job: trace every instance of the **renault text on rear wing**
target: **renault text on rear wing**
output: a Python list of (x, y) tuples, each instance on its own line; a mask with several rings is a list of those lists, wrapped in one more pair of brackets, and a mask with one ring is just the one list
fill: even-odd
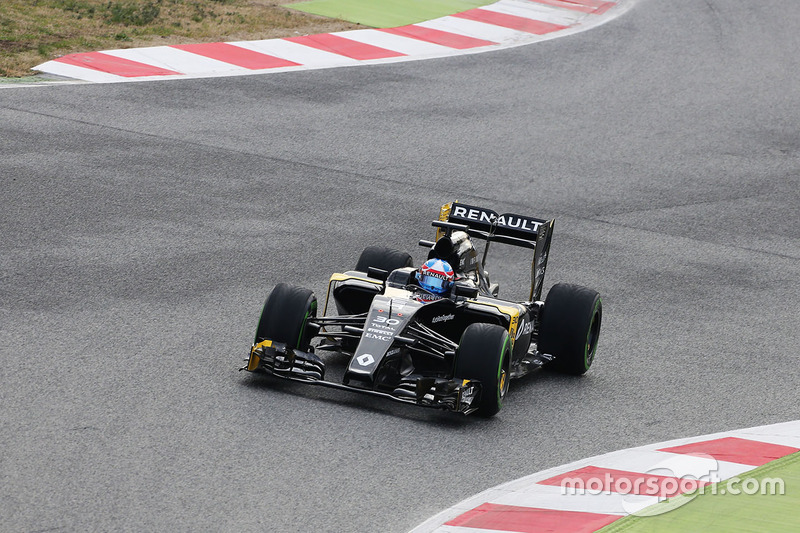
[(490, 231), (494, 221), (496, 234), (532, 241), (536, 240), (540, 226), (548, 221), (532, 217), (508, 213), (501, 214), (489, 209), (454, 202), (447, 221), (461, 223), (473, 228), (485, 231)]

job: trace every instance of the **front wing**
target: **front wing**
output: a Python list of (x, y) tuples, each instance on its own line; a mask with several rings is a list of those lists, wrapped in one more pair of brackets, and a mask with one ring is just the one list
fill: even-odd
[(467, 414), (477, 410), (481, 389), (480, 381), (472, 380), (449, 379), (429, 377), (412, 374), (401, 379), (392, 389), (384, 391), (362, 388), (324, 380), (325, 364), (316, 354), (289, 348), (283, 343), (264, 340), (251, 348), (248, 364), (240, 370), (263, 371), (284, 379), (387, 398), (392, 400)]

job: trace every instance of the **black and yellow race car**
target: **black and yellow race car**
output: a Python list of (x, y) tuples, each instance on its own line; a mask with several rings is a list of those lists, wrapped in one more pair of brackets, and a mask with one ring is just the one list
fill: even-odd
[[(510, 380), (545, 366), (570, 374), (585, 374), (594, 360), (601, 325), (602, 303), (597, 291), (563, 282), (551, 287), (544, 302), (540, 299), (555, 221), (513, 214), (500, 214), (488, 209), (454, 202), (443, 205), (433, 226), (437, 228), (436, 239), (418, 241), (428, 251), (426, 264), (415, 269), (410, 254), (379, 246), (369, 246), (361, 254), (353, 270), (331, 275), (323, 311), (319, 317), (317, 300), (312, 291), (282, 283), (276, 285), (265, 302), (247, 364), (242, 370), (263, 371), (286, 379), (371, 394), (409, 403), (490, 417), (500, 411)], [(525, 302), (506, 301), (498, 297), (498, 286), (491, 282), (485, 268), (488, 250), (494, 242), (532, 250), (530, 295)], [(326, 369), (338, 361), (340, 380), (326, 380)], [(480, 257), (473, 243), (474, 239), (484, 242)], [(322, 357), (326, 351), (336, 355)]]

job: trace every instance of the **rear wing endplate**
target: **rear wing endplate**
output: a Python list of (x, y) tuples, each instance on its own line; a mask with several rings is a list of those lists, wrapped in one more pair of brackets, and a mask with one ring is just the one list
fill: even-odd
[(511, 245), (529, 248), (534, 250), (531, 266), (531, 287), (529, 299), (533, 301), (540, 300), (555, 220), (548, 220), (510, 213), (499, 214), (492, 210), (460, 203), (456, 201), (441, 206), (439, 222), (445, 223), (440, 226), (434, 223), (437, 228), (437, 240), (447, 232), (447, 224), (463, 226), (470, 236), (488, 241), (487, 246), (491, 242), (499, 242)]

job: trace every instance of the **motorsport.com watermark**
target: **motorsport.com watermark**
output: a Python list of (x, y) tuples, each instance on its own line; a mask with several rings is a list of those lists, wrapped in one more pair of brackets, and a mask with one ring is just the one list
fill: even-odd
[(602, 477), (582, 478), (566, 478), (561, 481), (562, 495), (588, 495), (614, 494), (648, 496), (657, 496), (660, 501), (680, 495), (689, 496), (709, 485), (709, 490), (702, 492), (714, 495), (720, 494), (743, 495), (785, 495), (785, 481), (781, 478), (764, 478), (764, 479), (732, 477), (725, 483), (710, 483), (702, 479), (690, 476), (679, 478), (672, 478), (636, 477), (632, 479), (627, 475), (616, 476), (606, 472)]
[[(675, 460), (665, 461), (644, 473), (624, 472), (606, 472), (591, 476), (586, 475), (561, 478), (560, 483), (561, 495), (608, 495), (617, 494), (622, 496), (622, 507), (629, 514), (640, 516), (653, 516), (668, 512), (688, 503), (700, 494), (719, 495), (768, 495), (772, 496), (785, 495), (785, 481), (781, 478), (759, 478), (742, 476), (734, 476), (723, 480), (718, 477), (718, 462), (709, 456), (701, 457), (696, 455), (691, 459), (686, 458)], [(653, 502), (652, 497), (657, 497), (657, 502)], [(686, 460), (695, 462), (688, 465)]]

